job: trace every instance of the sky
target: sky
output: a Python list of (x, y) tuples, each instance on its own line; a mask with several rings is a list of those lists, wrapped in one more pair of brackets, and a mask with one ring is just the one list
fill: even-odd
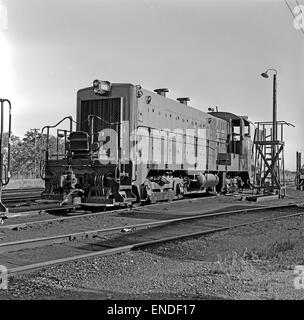
[[(175, 99), (181, 96), (191, 97), (190, 105), (204, 111), (217, 105), (219, 110), (248, 116), (251, 121), (272, 121), (272, 81), (259, 76), (268, 68), (278, 69), (278, 120), (284, 120), (297, 126), (285, 128), (285, 168), (295, 169), (295, 151), (302, 151), (304, 160), (304, 34), (294, 26), (294, 19), (283, 0), (245, 0), (239, 1), (225, 0), (178, 0), (21, 0), (0, 0), (0, 97), (11, 99), (13, 116), (12, 130), (15, 135), (22, 136), (27, 130), (57, 123), (63, 117), (76, 114), (76, 93), (78, 89), (90, 86), (95, 79), (138, 84), (147, 89), (166, 87), (170, 90), (168, 97)], [(287, 0), (293, 10), (297, 4), (295, 0)]]

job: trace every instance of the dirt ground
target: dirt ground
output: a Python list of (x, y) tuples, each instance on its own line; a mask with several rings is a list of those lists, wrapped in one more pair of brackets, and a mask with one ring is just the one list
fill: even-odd
[[(211, 235), (198, 237), (194, 239), (163, 244), (144, 250), (140, 250), (119, 254), (76, 261), (21, 275), (10, 277), (8, 286), (8, 290), (0, 290), (0, 299), (116, 299), (120, 300), (127, 299), (191, 299), (200, 300), (207, 299), (211, 300), (218, 299), (304, 299), (304, 280), (295, 272), (295, 268), (299, 269), (304, 268), (304, 216), (300, 216), (268, 223), (236, 228)], [(304, 193), (291, 190), (283, 201), (287, 203), (293, 201), (300, 203), (304, 197)]]
[(301, 285), (294, 271), (296, 265), (304, 265), (304, 217), (299, 217), (265, 224), (244, 227), (186, 241), (168, 243), (145, 250), (141, 250), (105, 257), (83, 260), (49, 268), (45, 270), (13, 277), (9, 281), (9, 291), (0, 290), (0, 299), (304, 299), (304, 288), (295, 289), (294, 283)]

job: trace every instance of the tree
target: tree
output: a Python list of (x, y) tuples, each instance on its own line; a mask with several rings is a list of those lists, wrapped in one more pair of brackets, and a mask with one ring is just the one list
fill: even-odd
[[(42, 137), (40, 133), (36, 133), (32, 131), (27, 131), (22, 139), (17, 136), (11, 135), (11, 163), (10, 170), (12, 177), (19, 178), (39, 178), (40, 174), (39, 175), (40, 161), (44, 158), (44, 154), (46, 147), (46, 136)], [(57, 153), (57, 140), (55, 136), (50, 135), (49, 140), (49, 150), (50, 156)], [(7, 162), (7, 153), (8, 133), (4, 133), (3, 138), (4, 164), (8, 163)], [(59, 139), (59, 152), (63, 147), (63, 143), (62, 139)]]
[[(21, 147), (22, 143), (22, 142), (18, 136), (12, 135), (11, 136), (11, 152), (10, 171), (12, 175), (18, 175), (17, 171), (16, 170), (20, 165), (22, 161), (22, 159), (21, 155), (19, 151)], [(3, 136), (3, 148), (4, 154), (3, 159), (3, 163), (7, 166), (7, 161), (8, 147), (7, 149), (8, 143), (8, 133), (4, 133)]]

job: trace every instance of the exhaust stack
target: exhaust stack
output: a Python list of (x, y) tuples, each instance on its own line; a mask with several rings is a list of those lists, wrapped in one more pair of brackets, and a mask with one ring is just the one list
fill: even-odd
[(180, 97), (182, 98), (177, 98), (177, 99), (181, 104), (188, 105), (188, 103), (190, 100), (190, 98), (188, 97)]
[(153, 91), (160, 95), (164, 97), (166, 97), (166, 93), (170, 91), (166, 88), (159, 88), (161, 89), (156, 89)]

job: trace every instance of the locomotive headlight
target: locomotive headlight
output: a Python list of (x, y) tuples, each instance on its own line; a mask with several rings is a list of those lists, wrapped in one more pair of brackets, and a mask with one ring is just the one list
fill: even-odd
[(100, 81), (98, 80), (94, 80), (93, 85), (93, 90), (95, 94), (98, 94), (100, 87)]
[(99, 86), (100, 85), (100, 81), (98, 80), (94, 80), (93, 83), (94, 88)]
[(96, 95), (103, 95), (110, 92), (111, 90), (111, 83), (107, 81), (94, 80), (93, 85), (93, 90)]

